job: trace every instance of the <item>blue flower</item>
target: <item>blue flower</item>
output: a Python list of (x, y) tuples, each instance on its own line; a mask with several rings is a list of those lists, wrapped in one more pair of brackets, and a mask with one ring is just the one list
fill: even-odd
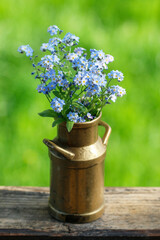
[(105, 56), (105, 54), (102, 50), (90, 49), (91, 54), (91, 58), (96, 60), (100, 60), (104, 58)]
[(99, 85), (100, 80), (100, 76), (95, 74), (92, 74), (92, 84)]
[(116, 86), (112, 86), (111, 89), (111, 93), (114, 94), (118, 94), (116, 95), (121, 97), (126, 94), (126, 93), (125, 89), (121, 87), (118, 85)]
[(114, 70), (112, 70), (109, 74), (108, 72), (108, 77), (109, 79), (113, 78)]
[(103, 75), (100, 75), (99, 82), (99, 86), (105, 87), (107, 83), (107, 80), (105, 79), (106, 75), (105, 74), (101, 74)]
[(58, 81), (62, 81), (63, 78), (64, 80), (64, 76), (63, 72), (58, 70), (58, 74), (56, 76), (58, 80)]
[(87, 79), (85, 77), (85, 72), (83, 72), (79, 71), (75, 76), (73, 80), (74, 84), (79, 86), (82, 85), (86, 85), (87, 83)]
[(79, 56), (81, 56), (83, 53), (83, 51), (87, 50), (81, 47), (78, 47), (74, 49), (74, 52)]
[(124, 78), (123, 73), (117, 70), (116, 69), (117, 78), (118, 82), (121, 82)]
[(79, 59), (78, 55), (75, 53), (69, 53), (66, 57), (66, 59), (72, 62), (73, 62), (78, 59)]
[(67, 115), (68, 119), (71, 121), (72, 121), (76, 123), (78, 121), (79, 117), (78, 113), (70, 111)]
[(26, 56), (33, 56), (33, 49), (28, 45), (23, 45), (18, 48), (18, 52), (23, 53), (25, 52), (26, 54)]
[(91, 70), (96, 66), (94, 64), (93, 61), (89, 61), (88, 64), (88, 69)]
[(109, 64), (109, 63), (114, 61), (114, 57), (111, 55), (107, 54), (104, 59), (103, 62), (107, 64)]
[(56, 73), (54, 69), (51, 69), (45, 73), (44, 76), (48, 81), (48, 79), (55, 80), (56, 80)]
[(105, 53), (101, 50), (92, 49), (90, 50), (91, 54), (91, 59), (93, 63), (94, 61), (94, 65), (99, 69), (108, 69), (107, 63), (108, 65), (108, 63), (113, 61), (114, 60), (113, 56), (109, 55), (105, 55)]
[(60, 60), (57, 55), (50, 55), (52, 56), (52, 60), (53, 62), (58, 64)]
[(74, 77), (73, 81), (75, 84), (76, 85), (80, 86), (82, 83), (82, 78), (79, 73), (78, 71), (78, 74)]
[(126, 90), (123, 88), (119, 86), (117, 86), (118, 90), (117, 88), (117, 96), (120, 97), (121, 97), (126, 94)]
[(49, 50), (52, 54), (56, 52), (55, 46), (57, 46), (50, 42), (48, 43), (43, 43), (41, 47), (40, 48), (41, 51), (46, 52), (44, 51)]
[(41, 61), (37, 64), (40, 65), (42, 67), (50, 69), (53, 68), (53, 64), (52, 57), (51, 55), (45, 55), (45, 56), (41, 58)]
[(78, 117), (77, 122), (80, 123), (85, 122), (87, 121), (83, 118), (85, 117)]
[(58, 46), (58, 44), (59, 44), (63, 41), (59, 38), (55, 37), (50, 39), (49, 40), (49, 44), (54, 46)]
[(87, 81), (87, 83), (88, 83), (90, 79), (92, 74), (88, 71), (85, 71), (84, 73), (84, 77)]
[(80, 59), (80, 63), (79, 70), (83, 71), (87, 70), (88, 62), (88, 61), (85, 57), (81, 57)]
[(105, 80), (105, 75), (92, 74), (92, 84), (94, 84), (100, 87), (104, 86), (103, 87), (107, 84), (106, 78)]
[(115, 70), (117, 71), (113, 70), (109, 73), (108, 74), (108, 78), (111, 78), (116, 79), (116, 77), (118, 81), (121, 82), (124, 78), (123, 73), (117, 70)]
[(66, 79), (61, 78), (58, 82), (58, 85), (62, 87), (64, 88), (62, 89), (67, 89), (69, 86), (69, 81)]
[(42, 93), (47, 94), (52, 91), (52, 90), (56, 88), (57, 83), (53, 81), (51, 81), (46, 87), (45, 83), (43, 83), (39, 85), (38, 85), (37, 89), (39, 93)]
[(116, 86), (112, 86), (107, 89), (106, 94), (106, 95), (110, 94), (109, 95), (108, 99), (112, 100), (114, 103), (116, 101), (117, 97), (121, 97), (126, 94), (126, 90), (118, 85)]
[(44, 83), (45, 82), (49, 79), (48, 78), (47, 75), (46, 77), (44, 73), (42, 73), (41, 72), (40, 77)]
[(53, 25), (47, 28), (49, 29), (47, 30), (50, 34), (51, 36), (55, 35), (59, 32), (60, 33), (63, 31), (59, 29), (56, 25)]
[(40, 50), (45, 52), (48, 48), (49, 44), (47, 43), (43, 43), (41, 47), (40, 46)]
[(97, 50), (95, 49), (90, 49), (91, 54), (91, 58), (95, 58), (96, 60), (97, 56)]
[(53, 54), (56, 52), (55, 46), (50, 44), (49, 44), (47, 49)]
[(37, 89), (39, 93), (43, 93), (46, 94), (48, 93), (48, 89), (46, 87), (44, 83), (43, 83), (39, 85), (38, 85)]
[(103, 70), (103, 62), (98, 60), (95, 62), (94, 63), (95, 69), (99, 69)]
[(75, 69), (80, 68), (81, 64), (81, 62), (79, 58), (77, 58), (73, 61), (75, 62), (71, 62), (73, 63), (72, 66), (74, 70), (75, 68), (77, 68)]
[(56, 56), (58, 55), (46, 55), (40, 59), (42, 60), (37, 64), (40, 65), (40, 66), (45, 68), (48, 69), (52, 69), (55, 63), (59, 63), (60, 59)]
[(109, 97), (110, 100), (114, 102), (115, 102), (117, 98), (115, 94), (111, 94)]
[(97, 51), (97, 58), (99, 59), (103, 59), (105, 57), (105, 53), (101, 50)]
[(86, 94), (87, 97), (91, 97), (92, 96), (100, 93), (101, 92), (101, 88), (97, 85), (96, 84), (92, 85), (89, 85), (86, 90), (87, 93)]
[(93, 115), (92, 117), (91, 113), (87, 113), (87, 118), (89, 119), (93, 119)]
[(53, 98), (51, 102), (51, 106), (54, 111), (59, 113), (60, 112), (63, 110), (63, 106), (65, 105), (65, 101), (57, 97)]
[(51, 81), (46, 87), (48, 91), (49, 92), (56, 88), (57, 84), (57, 82), (53, 81)]
[(70, 33), (67, 33), (64, 37), (62, 41), (62, 42), (68, 46), (72, 46), (77, 43), (79, 42), (79, 37), (77, 37), (74, 35)]

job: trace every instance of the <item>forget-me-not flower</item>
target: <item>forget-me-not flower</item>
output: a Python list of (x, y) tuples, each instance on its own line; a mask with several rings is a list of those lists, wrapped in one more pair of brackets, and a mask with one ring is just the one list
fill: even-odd
[(25, 52), (26, 54), (26, 56), (33, 56), (33, 49), (28, 45), (23, 45), (18, 48), (18, 52), (23, 53)]

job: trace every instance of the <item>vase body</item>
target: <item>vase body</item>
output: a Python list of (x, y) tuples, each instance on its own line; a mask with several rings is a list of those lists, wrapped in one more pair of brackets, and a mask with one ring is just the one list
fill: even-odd
[[(82, 123), (76, 123), (70, 133), (68, 132), (65, 123), (58, 125), (57, 137), (51, 141), (54, 145), (54, 149), (49, 147), (50, 167), (50, 187), (49, 210), (50, 214), (57, 219), (62, 221), (79, 223), (82, 222), (89, 222), (95, 220), (101, 216), (104, 210), (104, 162), (106, 151), (106, 145), (111, 129), (107, 124), (101, 121), (100, 117), (90, 122)], [(102, 140), (98, 135), (98, 125), (102, 125), (106, 128), (105, 135)], [(65, 152), (63, 154), (63, 148)]]

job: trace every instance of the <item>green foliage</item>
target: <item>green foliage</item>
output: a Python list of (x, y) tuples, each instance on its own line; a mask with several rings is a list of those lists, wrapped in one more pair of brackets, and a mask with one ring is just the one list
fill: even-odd
[(75, 123), (71, 121), (67, 121), (66, 126), (69, 133), (72, 129), (74, 124)]
[[(48, 26), (55, 24), (66, 32), (70, 32), (80, 37), (80, 45), (88, 49), (93, 48), (102, 49), (115, 57), (115, 61), (108, 70), (117, 69), (123, 72), (125, 77), (121, 85), (127, 90), (127, 95), (115, 103), (106, 106), (103, 111), (102, 120), (106, 121), (113, 129), (108, 144), (105, 169), (105, 186), (159, 186), (160, 126), (159, 122), (160, 116), (160, 84), (159, 80), (160, 72), (159, 64), (160, 60), (160, 33), (159, 29), (160, 15), (160, 0), (133, 1), (87, 0), (76, 1), (72, 0), (63, 1), (39, 0), (0, 0), (0, 64), (1, 68), (0, 77), (0, 185), (16, 185), (49, 186), (49, 160), (46, 146), (41, 142), (45, 138), (53, 139), (56, 135), (56, 128), (51, 128), (53, 118), (40, 118), (37, 113), (42, 109), (49, 109), (48, 101), (42, 95), (37, 93), (36, 89), (39, 82), (30, 75), (32, 68), (28, 59), (23, 57), (16, 51), (21, 44), (29, 44), (38, 52), (41, 43), (48, 39), (49, 35), (46, 30)], [(100, 127), (100, 135), (103, 136), (103, 131)]]
[(49, 109), (45, 110), (43, 112), (39, 113), (38, 114), (43, 117), (52, 117), (53, 118), (57, 117), (57, 113), (55, 113), (52, 109)]
[(63, 120), (65, 119), (60, 118), (58, 119), (57, 119), (52, 123), (52, 127), (54, 127), (59, 124), (65, 121)]
[(76, 102), (72, 102), (72, 106), (73, 106), (78, 109), (80, 109), (85, 115), (88, 111), (88, 110), (83, 104)]
[(59, 98), (61, 98), (62, 97), (60, 93), (57, 91), (52, 91), (55, 96)]

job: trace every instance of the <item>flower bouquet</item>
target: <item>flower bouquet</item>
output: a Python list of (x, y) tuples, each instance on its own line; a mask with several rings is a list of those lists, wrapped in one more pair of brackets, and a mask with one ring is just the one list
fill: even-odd
[(43, 117), (50, 117), (54, 118), (53, 127), (63, 122), (66, 122), (66, 126), (69, 132), (70, 132), (73, 127), (74, 123), (78, 123), (87, 122), (97, 118), (105, 105), (116, 101), (117, 97), (121, 97), (127, 92), (123, 88), (115, 84), (115, 80), (121, 82), (124, 77), (121, 71), (115, 70), (108, 72), (108, 64), (114, 60), (113, 56), (106, 54), (101, 50), (90, 49), (89, 57), (84, 48), (77, 46), (80, 38), (68, 32), (63, 38), (60, 38), (63, 31), (54, 25), (48, 28), (48, 32), (54, 37), (50, 38), (48, 43), (43, 43), (40, 50), (46, 54), (39, 60), (37, 55), (33, 56), (34, 50), (28, 45), (23, 45), (18, 48), (18, 51), (25, 54), (30, 57), (34, 70), (31, 74), (34, 74), (36, 79), (39, 79), (40, 83), (37, 88), (38, 92), (44, 94), (50, 103), (50, 108), (38, 114)]
[[(60, 38), (62, 31), (56, 25), (48, 27), (48, 32), (54, 37), (50, 38), (48, 43), (43, 43), (40, 49), (47, 54), (39, 60), (37, 56), (33, 56), (33, 49), (28, 45), (23, 45), (17, 49), (20, 53), (24, 53), (30, 57), (34, 70), (31, 74), (35, 74), (35, 78), (39, 79), (40, 83), (37, 88), (38, 92), (44, 94), (50, 103), (50, 108), (38, 114), (43, 117), (50, 117), (54, 118), (53, 127), (58, 125), (57, 132), (57, 137), (52, 140), (44, 139), (43, 142), (48, 146), (51, 165), (50, 196), (49, 201), (49, 210), (51, 215), (59, 220), (70, 222), (90, 222), (100, 217), (104, 210), (104, 162), (106, 151), (106, 146), (111, 130), (110, 126), (106, 123), (100, 120), (102, 108), (106, 105), (116, 101), (117, 97), (121, 97), (126, 93), (124, 89), (118, 85), (112, 85), (116, 81), (121, 82), (124, 78), (122, 73), (117, 70), (108, 71), (108, 64), (114, 60), (113, 56), (106, 54), (101, 50), (91, 49), (88, 56), (85, 49), (77, 46), (80, 38), (68, 32), (63, 38)], [(105, 132), (103, 138), (98, 137), (98, 125), (105, 127)]]

